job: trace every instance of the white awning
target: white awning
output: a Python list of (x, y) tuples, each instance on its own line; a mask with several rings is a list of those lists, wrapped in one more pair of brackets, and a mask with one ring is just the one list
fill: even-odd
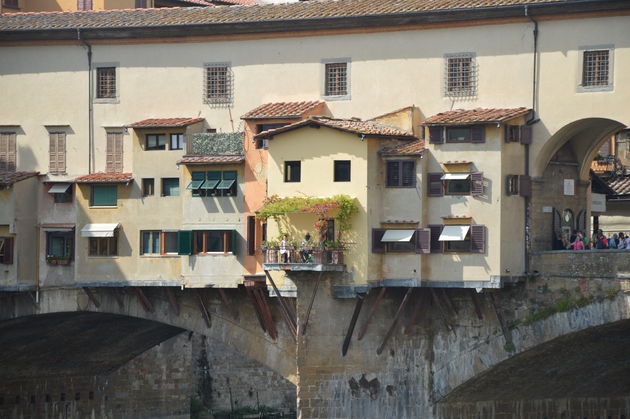
[(57, 193), (66, 193), (66, 191), (70, 188), (71, 184), (69, 183), (56, 183), (52, 185), (53, 186), (49, 189), (48, 193), (54, 194)]
[(119, 223), (113, 224), (88, 224), (84, 226), (81, 230), (81, 237), (114, 237), (114, 232), (120, 225)]
[(470, 173), (446, 173), (442, 175), (441, 180), (464, 180), (470, 177)]
[(441, 241), (463, 241), (465, 238), (470, 228), (470, 225), (448, 225), (444, 227), (438, 240)]
[(384, 234), (381, 239), (381, 242), (409, 242), (413, 236), (416, 230), (386, 230)]
[(46, 224), (42, 224), (40, 229), (44, 232), (71, 232), (74, 230), (74, 226), (68, 225), (62, 225)]

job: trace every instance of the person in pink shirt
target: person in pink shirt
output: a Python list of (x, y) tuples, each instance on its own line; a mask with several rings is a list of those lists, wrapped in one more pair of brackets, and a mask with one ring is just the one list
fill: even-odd
[(571, 248), (574, 250), (584, 250), (584, 245), (582, 239), (582, 235), (579, 231), (577, 234), (574, 242), (570, 244), (570, 248)]

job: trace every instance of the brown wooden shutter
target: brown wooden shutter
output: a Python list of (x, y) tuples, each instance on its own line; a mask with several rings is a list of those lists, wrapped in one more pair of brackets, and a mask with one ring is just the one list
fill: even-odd
[(4, 172), (8, 171), (8, 148), (9, 134), (4, 133), (0, 133), (0, 172)]
[(443, 225), (429, 225), (428, 227), (430, 231), (430, 253), (443, 253), (443, 243), (439, 241), (439, 238), (443, 229)]
[(416, 253), (421, 254), (426, 254), (431, 252), (431, 230), (428, 228), (420, 228), (422, 229), (417, 229), (415, 234), (416, 240), (416, 245), (415, 249)]
[(59, 173), (66, 173), (66, 133), (59, 133), (57, 143), (57, 168)]
[(531, 196), (532, 188), (531, 177), (528, 175), (520, 175), (518, 176), (519, 188), (519, 195), (525, 197), (529, 197)]
[(525, 126), (521, 126), (520, 141), (521, 144), (531, 144), (532, 142), (532, 127), (527, 125), (523, 125)]
[(471, 253), (485, 253), (486, 249), (486, 229), (484, 225), (471, 225)]
[(106, 157), (106, 172), (112, 172), (121, 173), (123, 170), (123, 134), (118, 132), (107, 132)]
[(429, 129), (429, 142), (432, 144), (440, 144), (444, 143), (444, 128), (441, 126), (430, 126)]
[(485, 126), (483, 125), (475, 125), (471, 127), (471, 142), (474, 143), (484, 143), (485, 141)]
[(247, 216), (247, 249), (248, 255), (255, 255), (256, 241), (255, 233), (256, 227), (256, 221), (255, 216)]
[(372, 252), (375, 253), (385, 253), (385, 243), (381, 242), (381, 240), (386, 230), (387, 229), (372, 229)]
[(5, 264), (13, 264), (13, 238), (9, 237), (5, 238), (4, 239), (5, 242), (4, 247), (4, 254), (2, 259), (2, 263)]
[(443, 196), (444, 192), (443, 183), (441, 179), (442, 175), (441, 171), (440, 173), (427, 173), (428, 182), (428, 186), (427, 190), (428, 192), (428, 196)]
[(49, 133), (49, 173), (57, 173), (57, 133)]
[(484, 181), (483, 172), (475, 172), (471, 173), (471, 195), (474, 196), (479, 196), (484, 194)]

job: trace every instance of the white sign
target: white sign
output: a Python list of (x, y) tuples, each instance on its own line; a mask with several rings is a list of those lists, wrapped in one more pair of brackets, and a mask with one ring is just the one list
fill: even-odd
[(564, 179), (564, 195), (571, 196), (575, 195), (575, 184), (574, 179)]
[(548, 206), (543, 206), (542, 208), (542, 212), (545, 213), (552, 213), (552, 207)]
[(594, 193), (592, 193), (592, 198), (591, 209), (593, 212), (597, 212), (602, 213), (606, 212), (606, 195), (602, 194)]

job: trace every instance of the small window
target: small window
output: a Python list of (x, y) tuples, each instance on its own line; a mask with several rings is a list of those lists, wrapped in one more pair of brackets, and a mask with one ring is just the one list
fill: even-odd
[(46, 246), (47, 252), (47, 259), (48, 263), (55, 263), (59, 261), (68, 261), (73, 258), (74, 248), (74, 232), (47, 232), (47, 242)]
[(88, 252), (89, 256), (118, 256), (117, 245), (117, 231), (114, 237), (89, 237), (89, 250)]
[(16, 138), (16, 132), (0, 132), (0, 172), (16, 172), (16, 159), (17, 155)]
[(0, 237), (0, 264), (13, 264), (13, 238), (9, 237)]
[(162, 178), (162, 196), (179, 196), (179, 178)]
[(90, 206), (97, 207), (102, 206), (109, 207), (113, 206), (117, 206), (117, 185), (94, 185), (92, 186)]
[(77, 10), (91, 10), (93, 9), (92, 0), (77, 0)]
[(386, 187), (415, 187), (416, 183), (416, 172), (415, 161), (411, 160), (402, 160), (398, 161), (387, 161), (386, 166)]
[(54, 174), (62, 174), (66, 172), (66, 132), (49, 132), (49, 173)]
[(469, 175), (464, 179), (451, 179), (445, 180), (445, 194), (450, 195), (469, 195), (471, 191), (471, 183)]
[(192, 172), (192, 177), (191, 181), (186, 188), (192, 191), (192, 196), (198, 197), (211, 196), (236, 196), (238, 184), (237, 179), (237, 171), (233, 170), (227, 170), (225, 171), (210, 171), (206, 172), (196, 171)]
[(170, 150), (183, 150), (185, 145), (184, 134), (178, 133), (176, 134), (171, 134), (170, 137)]
[(141, 231), (141, 255), (159, 255), (161, 252), (160, 242), (161, 232), (159, 231)]
[(153, 196), (155, 195), (154, 184), (154, 179), (152, 178), (143, 178), (142, 181), (142, 196), (144, 197)]
[(162, 232), (163, 244), (163, 254), (169, 254), (178, 255), (178, 232)]
[(220, 174), (222, 174), (222, 179), (216, 187), (216, 191), (220, 192), (221, 196), (236, 196), (237, 180), (237, 171), (224, 171)]
[(518, 195), (519, 193), (519, 182), (518, 175), (507, 175), (506, 178), (506, 195), (510, 196), (511, 195)]
[(280, 128), (284, 126), (289, 125), (289, 123), (273, 123), (271, 124), (257, 124), (257, 133), (259, 133), (270, 130)]
[(3, 0), (3, 6), (10, 8), (19, 8), (18, 1), (19, 0)]
[(235, 234), (234, 230), (220, 231), (194, 231), (193, 233), (194, 253), (200, 254), (207, 253), (214, 253), (212, 254), (220, 253), (224, 254), (233, 252), (233, 238)]
[(325, 96), (347, 96), (349, 91), (348, 86), (348, 62), (340, 62), (336, 63), (325, 63)]
[(96, 69), (96, 97), (100, 99), (101, 98), (109, 99), (116, 98), (116, 67), (100, 67)]
[(232, 97), (232, 83), (231, 70), (229, 65), (207, 65), (205, 68), (205, 102), (212, 104), (226, 104), (231, 103)]
[(68, 183), (55, 183), (50, 186), (48, 191), (53, 197), (54, 203), (67, 203), (72, 202), (72, 185)]
[(476, 67), (474, 54), (468, 53), (448, 55), (445, 58), (446, 71), (445, 72), (445, 96), (456, 97), (468, 97), (476, 95)]
[(284, 170), (285, 168), (284, 179), (285, 182), (301, 182), (301, 161), (285, 161)]
[(351, 179), (351, 160), (334, 160), (334, 182), (349, 182)]
[(146, 141), (145, 150), (166, 150), (166, 134), (146, 134)]
[(471, 138), (471, 127), (448, 127), (447, 130), (447, 136), (446, 138), (447, 142), (470, 142)]
[(258, 149), (263, 149), (267, 150), (268, 148), (268, 139), (257, 139), (255, 142), (255, 148)]
[(609, 84), (610, 54), (610, 50), (606, 49), (602, 49), (600, 50), (589, 50), (583, 52), (582, 84), (585, 87), (593, 87), (606, 86)]

